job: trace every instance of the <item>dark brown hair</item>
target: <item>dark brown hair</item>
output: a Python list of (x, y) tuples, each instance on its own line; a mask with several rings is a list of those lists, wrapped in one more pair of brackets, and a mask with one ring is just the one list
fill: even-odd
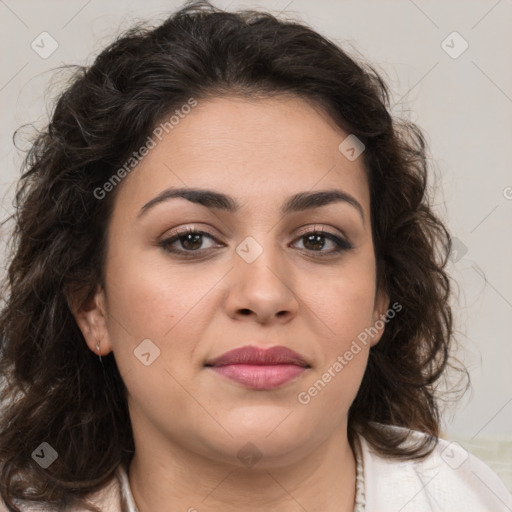
[[(201, 100), (221, 95), (266, 96), (295, 95), (322, 107), (344, 131), (355, 135), (365, 146), (363, 157), (370, 187), (372, 229), (377, 265), (378, 282), (403, 309), (387, 325), (381, 341), (371, 349), (367, 369), (357, 396), (349, 411), (349, 434), (360, 433), (383, 455), (410, 458), (423, 456), (431, 451), (439, 433), (439, 413), (434, 389), (449, 361), (453, 319), (449, 305), (450, 283), (445, 270), (451, 243), (447, 230), (431, 209), (427, 193), (427, 160), (425, 138), (413, 123), (392, 119), (388, 89), (374, 68), (351, 59), (341, 48), (299, 22), (280, 20), (265, 12), (245, 11), (230, 14), (201, 1), (186, 5), (154, 29), (136, 25), (104, 50), (90, 67), (78, 67), (69, 86), (58, 98), (48, 127), (37, 136), (27, 156), (16, 194), (11, 260), (4, 286), (5, 304), (0, 316), (1, 370), (4, 377), (0, 396), (4, 404), (0, 426), (0, 493), (12, 511), (16, 509), (12, 499), (31, 499), (63, 507), (104, 485), (119, 464), (129, 464), (134, 448), (123, 383), (112, 353), (100, 363), (87, 346), (70, 310), (71, 297), (79, 291), (84, 302), (92, 297), (98, 285), (103, 285), (107, 229), (117, 190), (99, 200), (94, 192), (110, 179), (164, 117), (192, 97)], [(58, 452), (58, 459), (45, 471), (31, 458), (31, 452), (45, 440)], [(383, 431), (378, 424), (398, 425), (428, 433), (423, 441), (405, 448), (405, 433)]]

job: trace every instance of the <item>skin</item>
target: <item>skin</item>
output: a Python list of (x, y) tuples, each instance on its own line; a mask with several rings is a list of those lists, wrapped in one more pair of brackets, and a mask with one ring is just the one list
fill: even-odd
[[(355, 459), (347, 439), (347, 413), (362, 380), (370, 347), (379, 341), (383, 329), (306, 405), (299, 402), (298, 393), (308, 390), (366, 328), (374, 325), (390, 304), (385, 293), (376, 289), (376, 267), (370, 221), (370, 195), (362, 157), (350, 162), (337, 148), (347, 135), (318, 107), (294, 96), (251, 100), (226, 97), (202, 101), (156, 146), (120, 185), (109, 227), (105, 290), (99, 288), (94, 301), (74, 315), (91, 350), (106, 355), (112, 350), (125, 383), (136, 449), (129, 471), (130, 485), (139, 510), (228, 511), (352, 511), (355, 494)], [(311, 368), (275, 390), (254, 390), (224, 378), (204, 366), (206, 361), (234, 348), (251, 344), (262, 347), (284, 345), (304, 356)], [(180, 198), (168, 199), (140, 213), (142, 206), (170, 187), (206, 188), (232, 196), (241, 206), (235, 213), (209, 208)], [(343, 200), (283, 216), (279, 208), (293, 193), (340, 189), (361, 204), (363, 218), (356, 208)], [(215, 240), (205, 237), (192, 244), (177, 240), (171, 247), (193, 255), (188, 260), (158, 245), (185, 226), (209, 232)], [(324, 237), (318, 244), (303, 235), (316, 229), (347, 239), (354, 248), (334, 253), (335, 243)], [(133, 353), (142, 340), (150, 338), (161, 354), (147, 367)], [(264, 251), (249, 264), (235, 250), (247, 236), (254, 238)], [(248, 442), (255, 457), (256, 463), (246, 463), (237, 454)], [(201, 247), (201, 255), (189, 248)]]

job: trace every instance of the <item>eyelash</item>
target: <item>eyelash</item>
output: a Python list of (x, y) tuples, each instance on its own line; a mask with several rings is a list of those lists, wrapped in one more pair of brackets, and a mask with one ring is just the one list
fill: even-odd
[[(194, 250), (176, 249), (171, 247), (173, 243), (182, 239), (189, 235), (200, 235), (216, 241), (216, 238), (207, 232), (189, 227), (166, 239), (161, 241), (158, 245), (166, 251), (170, 253), (176, 254), (184, 258), (193, 258), (210, 249), (198, 249)], [(348, 240), (344, 239), (324, 230), (315, 228), (308, 231), (303, 232), (294, 240), (299, 240), (309, 236), (318, 235), (322, 236), (330, 240), (336, 245), (335, 249), (330, 251), (301, 249), (303, 251), (314, 253), (318, 257), (322, 258), (348, 251), (354, 248), (352, 244)]]

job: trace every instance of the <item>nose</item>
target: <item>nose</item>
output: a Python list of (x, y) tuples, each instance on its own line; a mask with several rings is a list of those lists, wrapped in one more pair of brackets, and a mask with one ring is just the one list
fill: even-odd
[(276, 250), (265, 248), (260, 256), (249, 264), (237, 254), (234, 254), (234, 269), (229, 274), (229, 288), (225, 302), (225, 307), (229, 316), (234, 319), (252, 321), (264, 324), (277, 323), (287, 323), (297, 315), (299, 305), (297, 297), (293, 287), (293, 277), (289, 267), (286, 262), (279, 258)]

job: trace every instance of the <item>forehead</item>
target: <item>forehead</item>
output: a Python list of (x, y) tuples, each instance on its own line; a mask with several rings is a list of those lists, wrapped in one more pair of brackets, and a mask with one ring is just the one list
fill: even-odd
[(280, 201), (280, 197), (314, 189), (339, 188), (356, 197), (366, 211), (369, 207), (369, 194), (366, 174), (362, 157), (351, 161), (337, 148), (349, 136), (320, 107), (299, 97), (281, 97), (254, 99), (235, 97), (223, 97), (197, 101), (197, 105), (163, 133), (160, 140), (152, 135), (155, 145), (122, 183), (122, 203), (137, 206), (169, 187), (199, 187), (219, 190), (235, 197), (240, 197), (243, 202), (253, 199), (261, 204), (266, 198), (271, 202)]

